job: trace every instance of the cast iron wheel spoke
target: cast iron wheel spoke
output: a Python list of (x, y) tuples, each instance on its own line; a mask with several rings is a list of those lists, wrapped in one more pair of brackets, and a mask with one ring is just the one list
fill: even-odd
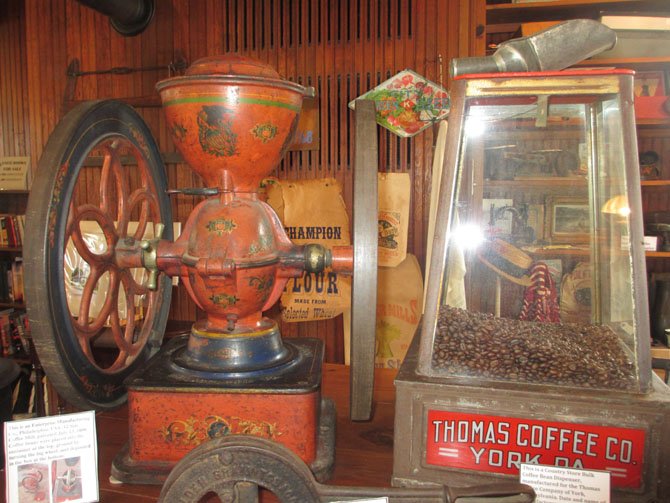
[[(88, 333), (96, 333), (103, 327), (106, 320), (115, 310), (114, 308), (118, 298), (118, 285), (119, 281), (118, 274), (114, 268), (92, 266), (91, 271), (83, 290), (80, 306), (79, 317), (75, 325), (75, 330)], [(90, 310), (95, 288), (100, 279), (105, 272), (109, 272), (109, 286), (104, 303), (96, 317), (91, 322)]]
[(122, 202), (126, 193), (128, 193), (123, 191), (123, 169), (118, 149), (120, 138), (107, 142), (103, 145), (104, 155), (99, 188), (100, 209), (107, 214), (112, 215), (113, 208), (115, 200), (115, 194), (112, 190), (112, 186), (117, 189), (118, 201)]
[(137, 227), (133, 235), (134, 239), (139, 240), (143, 238), (146, 231), (146, 228), (151, 216), (157, 214), (157, 200), (155, 194), (145, 188), (140, 188), (133, 192), (129, 198), (129, 208), (133, 211), (139, 205), (139, 215)]
[[(160, 346), (168, 316), (172, 288), (170, 278), (162, 274), (158, 276), (157, 290), (149, 292), (137, 275), (140, 269), (126, 270), (117, 266), (116, 251), (118, 240), (137, 236), (137, 240), (159, 222), (165, 226), (163, 239), (172, 240), (171, 204), (167, 196), (166, 172), (156, 144), (146, 124), (133, 108), (116, 100), (82, 103), (71, 110), (54, 129), (40, 158), (28, 203), (24, 252), (26, 297), (34, 342), (42, 365), (61, 397), (80, 409), (109, 409), (121, 405), (126, 399), (125, 379), (157, 351)], [(76, 260), (77, 275), (64, 264), (72, 257)], [(128, 317), (123, 312), (123, 300), (119, 303), (119, 293), (126, 296)], [(93, 161), (96, 156), (102, 156), (102, 164)], [(134, 306), (139, 299), (141, 308)]]
[(135, 331), (135, 314), (136, 316), (135, 300), (138, 295), (136, 291), (138, 284), (133, 277), (132, 274), (127, 271), (123, 271), (121, 274), (121, 283), (123, 287), (126, 301), (126, 322), (124, 334), (124, 340), (128, 347), (129, 354), (130, 353), (132, 357), (141, 347), (142, 340), (134, 341)]
[[(113, 254), (113, 250), (117, 240), (117, 234), (113, 222), (111, 222), (106, 214), (102, 213), (100, 209), (92, 205), (83, 205), (75, 209), (71, 204), (68, 214), (68, 219), (65, 231), (65, 236), (70, 236), (78, 254), (89, 264), (94, 263), (109, 262)], [(100, 226), (106, 239), (107, 249), (104, 253), (97, 254), (90, 250), (83, 237), (81, 231), (80, 223), (86, 219), (94, 221)]]
[(146, 280), (146, 276), (144, 272), (139, 282), (135, 277), (132, 272), (121, 270), (123, 285), (129, 285), (133, 292), (133, 295), (138, 296), (145, 296), (151, 292), (147, 286), (142, 282)]
[(132, 348), (125, 340), (120, 322), (118, 311), (115, 310), (110, 317), (110, 324), (114, 342), (119, 351), (119, 353), (115, 360), (107, 370), (108, 372), (112, 372), (123, 369), (130, 355)]

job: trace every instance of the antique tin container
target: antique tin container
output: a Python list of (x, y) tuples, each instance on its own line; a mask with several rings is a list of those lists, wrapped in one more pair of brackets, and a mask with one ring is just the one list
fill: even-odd
[(424, 319), (396, 380), (397, 394), (394, 453), (394, 485), (411, 486), (442, 483), (464, 485), (517, 477), (522, 462), (610, 472), (613, 502), (667, 501), (670, 497), (670, 483), (665, 476), (670, 465), (670, 392), (651, 371), (642, 212), (634, 119), (631, 71), (618, 70), (464, 76), (454, 81), (446, 154), (440, 192)]

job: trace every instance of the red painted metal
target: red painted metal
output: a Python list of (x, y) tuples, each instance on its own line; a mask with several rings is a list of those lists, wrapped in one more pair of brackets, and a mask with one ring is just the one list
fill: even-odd
[[(150, 323), (155, 315), (155, 303), (151, 299), (155, 294), (144, 284), (137, 281), (130, 267), (142, 267), (140, 255), (134, 252), (128, 255), (129, 260), (121, 265), (116, 256), (116, 247), (119, 242), (129, 238), (139, 241), (147, 230), (151, 216), (159, 214), (156, 190), (147, 166), (145, 158), (135, 145), (121, 137), (112, 137), (97, 146), (104, 156), (99, 187), (100, 206), (87, 203), (78, 204), (74, 198), (70, 203), (65, 234), (78, 253), (90, 266), (89, 279), (84, 285), (77, 315), (71, 317), (72, 328), (82, 350), (91, 363), (104, 372), (113, 373), (125, 369), (143, 349), (149, 333), (138, 339), (135, 313), (136, 297), (149, 296), (148, 309), (143, 314), (143, 322)], [(92, 343), (107, 322), (112, 336), (110, 342), (119, 351), (113, 361), (102, 365), (97, 361), (92, 348)], [(95, 222), (106, 243), (104, 251), (96, 253), (90, 249), (82, 233), (82, 222)], [(137, 163), (137, 173), (142, 181), (141, 187), (131, 191), (121, 160), (121, 156), (132, 157)], [(108, 278), (108, 293), (102, 306), (94, 316), (92, 303), (98, 282), (105, 274)], [(119, 315), (117, 300), (122, 290), (126, 293), (128, 314), (123, 320)], [(133, 232), (128, 232), (131, 219), (138, 222)]]
[(318, 415), (320, 392), (301, 394), (271, 394), (208, 393), (167, 391), (160, 393), (136, 391), (129, 394), (130, 456), (136, 462), (163, 461), (176, 462), (202, 442), (229, 434), (250, 434), (275, 441), (288, 447), (307, 463), (313, 462), (316, 457), (316, 431), (314, 420)]
[(523, 418), (433, 410), (429, 410), (427, 419), (426, 464), (461, 469), (513, 475), (518, 475), (521, 463), (525, 463), (593, 470), (606, 470), (612, 472), (612, 486), (617, 487), (639, 488), (642, 483), (642, 474), (645, 467), (644, 452), (646, 433), (644, 429), (571, 422), (548, 421), (531, 418)]
[(261, 181), (280, 161), (291, 142), (296, 128), (304, 92), (301, 86), (281, 79), (271, 67), (238, 55), (200, 59), (190, 67), (185, 76), (168, 79), (157, 84), (175, 144), (189, 164), (204, 179), (206, 186), (220, 189), (220, 195), (206, 200), (195, 208), (188, 220), (181, 238), (175, 244), (161, 243), (156, 261), (160, 270), (181, 276), (187, 290), (197, 305), (207, 313), (207, 320), (198, 326), (199, 331), (230, 335), (252, 334), (268, 325), (262, 319), (262, 311), (276, 303), (289, 277), (300, 276), (304, 267), (291, 260), (295, 247), (287, 237), (274, 211), (257, 197)]
[(505, 79), (519, 77), (527, 78), (532, 77), (543, 77), (580, 76), (617, 75), (632, 75), (636, 73), (633, 70), (620, 68), (614, 69), (569, 69), (557, 71), (525, 72), (482, 73), (476, 74), (465, 74), (455, 77), (454, 80), (488, 79), (488, 78)]

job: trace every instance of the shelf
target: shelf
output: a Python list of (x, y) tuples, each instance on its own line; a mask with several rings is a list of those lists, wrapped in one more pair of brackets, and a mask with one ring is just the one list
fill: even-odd
[(589, 0), (560, 0), (560, 1), (486, 5), (486, 21), (488, 25), (511, 23), (517, 23), (537, 21), (559, 21), (582, 18), (598, 19), (602, 11), (618, 12), (633, 12), (664, 11), (668, 10), (667, 0), (611, 0), (607, 1)]
[(10, 247), (0, 246), (0, 253), (21, 253), (22, 251), (22, 247)]
[(660, 68), (670, 67), (670, 57), (638, 57), (636, 58), (614, 58), (590, 59), (584, 60), (574, 66), (577, 67), (609, 67), (626, 68), (636, 70), (657, 70)]
[(28, 196), (30, 192), (29, 190), (13, 189), (0, 189), (0, 196), (8, 195), (27, 196)]
[(647, 258), (660, 258), (665, 259), (670, 258), (670, 252), (664, 251), (645, 251), (645, 254)]
[(15, 356), (11, 355), (7, 358), (9, 358), (16, 362), (17, 364), (22, 365), (32, 365), (33, 361), (32, 363), (30, 356)]
[(656, 128), (654, 127), (665, 128), (670, 127), (670, 117), (665, 119), (636, 119), (636, 126), (639, 128)]
[(485, 180), (484, 186), (485, 190), (493, 188), (529, 188), (538, 187), (545, 188), (549, 185), (552, 187), (586, 187), (586, 178), (583, 176), (571, 176), (569, 177), (543, 177), (521, 178), (516, 178), (513, 180)]
[(26, 307), (25, 303), (21, 302), (8, 302), (0, 301), (0, 309), (14, 308), (15, 309), (25, 309)]
[(666, 187), (670, 186), (670, 180), (662, 180), (658, 179), (660, 180), (643, 180), (640, 182), (642, 187)]
[[(577, 257), (586, 257), (590, 256), (590, 248), (567, 247), (563, 248), (557, 247), (534, 248), (534, 249), (527, 247), (521, 247), (525, 252), (536, 257), (572, 256)], [(670, 252), (654, 251), (646, 251), (645, 254), (647, 258), (656, 258), (665, 259), (670, 258)]]
[(590, 257), (590, 248), (586, 247), (568, 247), (567, 245), (563, 247), (559, 246), (535, 247), (522, 247), (523, 251), (535, 257)]

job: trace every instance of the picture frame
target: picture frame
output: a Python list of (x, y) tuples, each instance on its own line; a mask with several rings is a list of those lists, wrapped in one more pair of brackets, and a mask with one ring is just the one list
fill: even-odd
[(547, 196), (545, 203), (545, 240), (553, 244), (562, 244), (587, 243), (590, 239), (591, 217), (590, 205), (586, 198), (569, 196)]
[(509, 236), (512, 234), (513, 224), (511, 213), (505, 213), (499, 218), (495, 218), (496, 211), (506, 207), (511, 207), (514, 203), (513, 199), (499, 198), (484, 198), (482, 202), (482, 210), (483, 220), (487, 229), (487, 233), (490, 237)]
[(542, 204), (528, 204), (528, 218), (527, 225), (534, 230), (535, 238), (535, 242), (543, 240), (545, 235), (545, 206)]
[(665, 75), (663, 71), (645, 71), (641, 72), (637, 72), (634, 78), (634, 91), (635, 97), (643, 97), (666, 96), (666, 90)]

